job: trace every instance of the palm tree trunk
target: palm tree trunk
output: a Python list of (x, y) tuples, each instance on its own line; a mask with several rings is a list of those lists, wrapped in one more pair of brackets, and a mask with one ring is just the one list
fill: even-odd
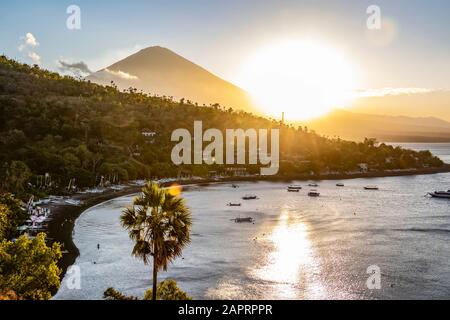
[(153, 265), (153, 285), (152, 296), (152, 300), (156, 300), (157, 290), (157, 265), (156, 258), (157, 254), (156, 249), (156, 245), (154, 245)]

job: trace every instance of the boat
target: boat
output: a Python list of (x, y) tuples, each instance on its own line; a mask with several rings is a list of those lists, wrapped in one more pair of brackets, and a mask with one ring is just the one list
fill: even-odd
[(365, 186), (364, 189), (367, 190), (378, 190), (380, 189), (376, 186)]
[(245, 196), (241, 198), (244, 200), (253, 200), (257, 199), (257, 196), (255, 195), (245, 195)]
[(316, 190), (310, 190), (310, 193), (309, 191), (308, 196), (313, 197), (319, 197), (320, 195), (320, 193)]
[(239, 188), (239, 186), (235, 184), (232, 184), (232, 188)]
[(287, 191), (290, 192), (298, 192), (301, 190), (299, 189), (293, 189), (288, 187)]
[(437, 198), (441, 198), (450, 199), (450, 190), (448, 191), (436, 191), (428, 194), (432, 197)]
[(309, 184), (308, 185), (308, 186), (313, 187), (318, 187), (319, 185), (315, 183), (311, 183)]
[(227, 206), (234, 207), (241, 206), (241, 203), (231, 203), (231, 202), (227, 204)]
[(289, 187), (288, 185), (288, 190), (301, 190), (302, 188), (302, 186), (298, 185), (290, 185)]
[(245, 222), (250, 223), (254, 221), (252, 217), (248, 217), (242, 218), (239, 217), (231, 220), (235, 222), (236, 223), (243, 223)]
[(336, 186), (339, 187), (343, 187), (346, 186), (342, 183), (337, 183)]
[(64, 201), (66, 202), (65, 203), (69, 205), (78, 206), (82, 205), (82, 204), (81, 200), (69, 199), (68, 199)]

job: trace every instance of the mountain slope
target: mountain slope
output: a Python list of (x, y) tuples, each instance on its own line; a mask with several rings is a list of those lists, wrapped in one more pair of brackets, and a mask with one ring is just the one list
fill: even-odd
[(318, 133), (332, 136), (337, 135), (343, 138), (360, 140), (366, 137), (374, 137), (380, 140), (385, 141), (450, 141), (450, 123), (440, 119), (432, 117), (427, 117), (419, 118), (403, 116), (391, 116), (367, 114), (355, 113), (342, 110), (335, 110), (335, 111), (321, 118), (312, 120), (304, 124), (317, 131)]
[(171, 96), (178, 100), (182, 98), (195, 102), (208, 105), (218, 103), (224, 106), (251, 112), (256, 110), (252, 104), (247, 93), (236, 86), (224, 80), (166, 48), (156, 46), (144, 49), (100, 71), (90, 75), (87, 79), (99, 84), (110, 84), (112, 80), (121, 89), (127, 89), (131, 87), (161, 96)]

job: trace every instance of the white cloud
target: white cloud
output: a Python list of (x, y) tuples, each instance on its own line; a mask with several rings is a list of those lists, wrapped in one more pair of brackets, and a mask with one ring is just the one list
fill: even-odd
[(128, 80), (137, 80), (138, 78), (138, 77), (122, 71), (116, 71), (110, 70), (106, 68), (107, 69), (104, 69), (105, 72), (117, 77)]
[(21, 42), (18, 48), (19, 52), (24, 52), (24, 56), (25, 55), (32, 60), (31, 61), (35, 64), (41, 64), (41, 59), (40, 55), (36, 53), (33, 49), (40, 45), (36, 38), (32, 33), (28, 32), (25, 36), (20, 38)]
[(35, 37), (32, 33), (27, 33), (24, 40), (25, 40), (25, 44), (32, 47), (35, 47), (39, 45), (36, 38)]
[(32, 60), (34, 64), (39, 64), (37, 65), (41, 64), (41, 58), (37, 53), (33, 52), (29, 52), (28, 55), (28, 57)]

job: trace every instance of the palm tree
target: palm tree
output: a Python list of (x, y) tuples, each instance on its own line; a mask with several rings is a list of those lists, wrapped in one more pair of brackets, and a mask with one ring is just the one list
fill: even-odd
[(121, 219), (122, 226), (129, 231), (129, 235), (135, 244), (132, 253), (133, 255), (142, 259), (147, 266), (151, 255), (153, 258), (153, 286), (152, 299), (156, 301), (157, 285), (157, 275), (158, 271), (162, 270), (166, 271), (169, 263), (173, 262), (175, 258), (181, 255), (182, 250), (190, 241), (191, 214), (185, 204), (184, 199), (171, 194), (169, 190), (163, 189), (156, 183), (148, 182), (142, 190), (142, 193), (134, 199), (133, 206), (124, 210)]

